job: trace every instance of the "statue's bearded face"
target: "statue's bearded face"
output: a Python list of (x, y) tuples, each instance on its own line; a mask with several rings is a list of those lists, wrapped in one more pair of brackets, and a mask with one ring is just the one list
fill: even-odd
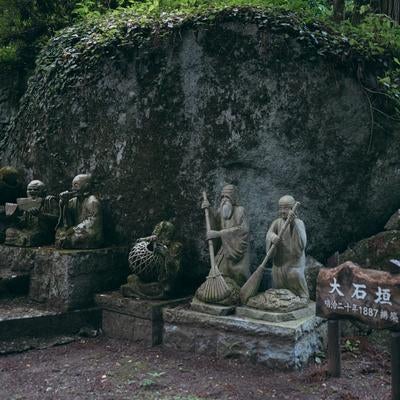
[(231, 201), (229, 197), (224, 196), (221, 198), (221, 202), (220, 207), (222, 216), (225, 220), (229, 220), (232, 216), (233, 212), (233, 206)]

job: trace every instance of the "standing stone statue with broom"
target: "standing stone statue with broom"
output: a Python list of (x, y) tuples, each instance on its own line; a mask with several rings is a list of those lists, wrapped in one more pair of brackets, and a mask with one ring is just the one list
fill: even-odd
[[(202, 207), (205, 211), (207, 231), (206, 237), (209, 243), (211, 266), (210, 272), (206, 280), (197, 291), (195, 297), (199, 300), (206, 303), (225, 305), (234, 305), (239, 303), (239, 292), (240, 288), (246, 281), (249, 276), (250, 269), (249, 238), (249, 228), (244, 208), (239, 205), (238, 195), (236, 186), (232, 185), (225, 185), (221, 192), (219, 208), (215, 212), (211, 207), (204, 192)], [(214, 257), (214, 240), (219, 249), (217, 253)]]
[[(295, 215), (300, 204), (290, 195), (285, 195), (279, 201), (279, 218), (273, 221), (266, 235), (266, 247), (267, 253), (262, 263), (243, 286), (240, 291), (241, 303), (254, 308), (271, 311), (284, 312), (306, 307), (309, 301), (309, 294), (304, 272), (305, 268), (305, 249), (307, 240), (304, 222)], [(272, 260), (272, 268), (273, 288), (263, 293), (257, 293), (268, 260)]]

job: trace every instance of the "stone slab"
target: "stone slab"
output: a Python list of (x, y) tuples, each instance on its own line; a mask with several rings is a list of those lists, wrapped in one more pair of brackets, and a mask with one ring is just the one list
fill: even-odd
[(235, 314), (239, 317), (261, 320), (272, 322), (279, 322), (290, 321), (299, 319), (315, 315), (315, 302), (311, 302), (307, 307), (300, 309), (287, 312), (273, 312), (260, 310), (244, 306), (238, 307), (237, 306)]
[(127, 259), (128, 251), (127, 247), (116, 247), (88, 250), (61, 250), (43, 247), (35, 249), (34, 266), (30, 273), (31, 277), (29, 293), (30, 298), (36, 301), (45, 303), (63, 310), (70, 310), (88, 307), (94, 305), (94, 295), (102, 291), (115, 289), (121, 285), (126, 278), (128, 271), (128, 264)]
[(280, 322), (270, 322), (239, 317), (235, 315), (227, 316), (213, 316), (194, 311), (184, 307), (179, 306), (175, 308), (165, 308), (163, 312), (164, 323), (163, 340), (163, 346), (169, 349), (196, 354), (203, 354), (219, 358), (235, 358), (262, 364), (274, 369), (285, 370), (302, 368), (314, 354), (320, 351), (325, 347), (327, 330), (326, 321), (315, 316), (310, 316), (292, 321)]
[(14, 340), (19, 337), (42, 337), (56, 335), (74, 334), (78, 333), (81, 328), (86, 327), (99, 328), (101, 325), (101, 310), (96, 307), (82, 310), (78, 310), (66, 312), (45, 308), (43, 305), (37, 304), (25, 297), (10, 299), (0, 299), (0, 340)]
[(102, 328), (105, 335), (110, 337), (124, 339), (141, 343), (145, 346), (154, 346), (160, 344), (162, 341), (163, 324), (162, 311), (164, 307), (173, 307), (179, 304), (186, 303), (192, 298), (188, 297), (178, 299), (162, 300), (146, 300), (123, 297), (120, 292), (110, 292), (112, 293), (97, 294), (95, 303), (103, 309)]
[(193, 298), (192, 303), (191, 301), (190, 308), (194, 311), (196, 311), (212, 315), (221, 316), (229, 315), (234, 313), (235, 311), (235, 306), (228, 306), (216, 305), (205, 303), (200, 301), (195, 298)]

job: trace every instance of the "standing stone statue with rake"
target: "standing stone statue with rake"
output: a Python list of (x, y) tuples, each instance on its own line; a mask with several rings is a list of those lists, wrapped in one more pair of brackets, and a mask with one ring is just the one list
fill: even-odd
[[(249, 247), (249, 230), (246, 215), (243, 207), (239, 205), (237, 189), (234, 185), (225, 185), (221, 193), (219, 209), (216, 212), (211, 208), (204, 191), (202, 207), (205, 211), (207, 231), (207, 238), (209, 245), (211, 268), (206, 280), (199, 288), (196, 293), (195, 298), (200, 301), (206, 303), (231, 306), (239, 303), (239, 294), (240, 288), (246, 281), (249, 275), (250, 268)], [(220, 239), (220, 248), (214, 257), (214, 245), (213, 240)]]

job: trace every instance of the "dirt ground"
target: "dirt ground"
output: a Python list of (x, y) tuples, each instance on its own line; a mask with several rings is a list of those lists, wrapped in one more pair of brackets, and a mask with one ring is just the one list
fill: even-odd
[(301, 372), (275, 372), (261, 366), (245, 363), (238, 360), (220, 360), (164, 350), (160, 347), (145, 349), (136, 344), (101, 337), (78, 340), (72, 343), (0, 357), (0, 400), (25, 399), (55, 400), (68, 399), (190, 400), (213, 399), (229, 400), (302, 399), (326, 399), (349, 400), (390, 399), (390, 359), (389, 354), (363, 338), (354, 338), (343, 342), (342, 377), (326, 379), (326, 363), (321, 355), (310, 366)]

